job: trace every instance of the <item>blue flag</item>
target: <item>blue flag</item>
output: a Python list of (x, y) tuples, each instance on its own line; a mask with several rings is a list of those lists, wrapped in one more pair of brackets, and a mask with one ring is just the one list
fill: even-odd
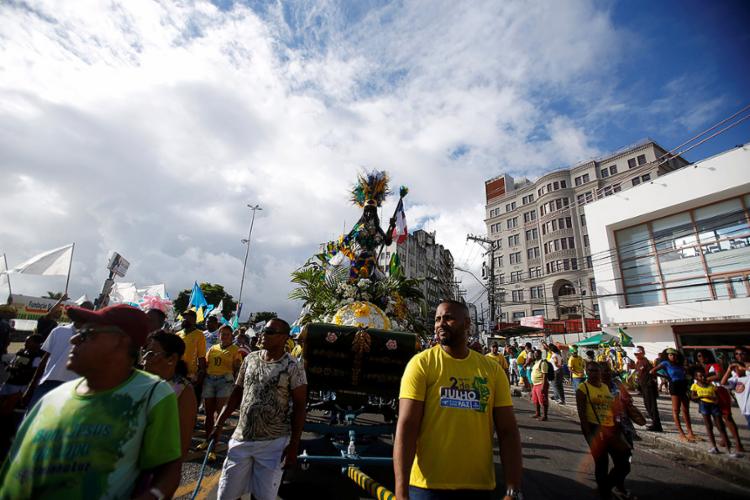
[(208, 306), (208, 303), (196, 280), (193, 287), (188, 305), (188, 307), (195, 307), (196, 309), (200, 308), (204, 308)]

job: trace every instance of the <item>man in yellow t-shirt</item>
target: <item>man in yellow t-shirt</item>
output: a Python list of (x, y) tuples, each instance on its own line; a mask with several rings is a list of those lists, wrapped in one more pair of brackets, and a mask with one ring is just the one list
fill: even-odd
[(504, 355), (499, 352), (499, 347), (497, 342), (493, 342), (491, 346), (491, 351), (485, 355), (488, 356), (486, 357), (496, 360), (500, 365), (507, 377), (508, 371), (508, 362)]
[[(549, 399), (548, 395), (549, 389), (549, 383), (551, 375), (550, 363), (542, 357), (542, 350), (534, 350), (534, 363), (532, 367), (531, 381), (533, 385), (531, 395), (532, 403), (536, 409), (533, 418), (543, 421), (547, 421), (548, 417)], [(543, 413), (539, 412), (543, 409)]]
[(206, 342), (205, 337), (202, 331), (196, 328), (196, 311), (188, 310), (183, 312), (182, 329), (178, 334), (185, 344), (185, 351), (182, 358), (186, 362), (188, 373), (188, 377), (193, 383), (197, 401), (200, 405), (201, 397), (201, 390), (206, 368), (206, 362), (205, 358), (206, 350)]
[(576, 346), (571, 346), (570, 351), (571, 355), (568, 361), (568, 366), (571, 374), (571, 378), (574, 394), (578, 389), (579, 385), (583, 382), (585, 374), (585, 360), (579, 356), (578, 349)]
[(399, 415), (393, 451), (396, 498), (406, 498), (424, 493), (447, 491), (458, 496), (484, 494), (490, 498), (495, 487), (493, 455), (493, 425), (498, 436), (508, 496), (515, 497), (520, 493), (522, 461), (519, 433), (513, 411), (508, 380), (498, 363), (467, 348), (467, 336), (471, 322), (467, 305), (456, 301), (443, 301), (436, 310), (434, 329), (439, 344), (414, 356), (408, 364), (401, 380)]

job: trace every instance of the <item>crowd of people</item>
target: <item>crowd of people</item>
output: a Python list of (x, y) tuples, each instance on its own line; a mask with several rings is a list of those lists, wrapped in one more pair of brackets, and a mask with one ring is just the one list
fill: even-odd
[[(236, 331), (211, 316), (200, 329), (193, 310), (182, 312), (180, 326), (171, 328), (162, 309), (144, 311), (126, 304), (95, 310), (92, 303), (66, 309), (72, 324), (54, 325), (48, 332), (31, 334), (20, 351), (8, 356), (9, 335), (5, 325), (0, 324), (3, 360), (0, 391), (6, 458), (0, 471), (0, 499), (33, 498), (55, 496), (70, 498), (170, 498), (180, 483), (182, 462), (191, 449), (197, 432), (204, 437), (195, 448), (201, 450), (220, 439), (226, 419), (238, 409), (238, 424), (231, 437), (219, 484), (219, 498), (237, 498), (248, 492), (258, 499), (276, 499), (283, 467), (295, 465), (305, 415), (306, 379), (302, 364), (290, 354), (290, 324), (279, 318), (270, 319), (252, 340), (243, 328)], [(199, 411), (206, 415), (202, 431), (196, 423)], [(48, 317), (59, 319), (60, 308), (56, 306)]]
[[(8, 452), (0, 473), (0, 499), (44, 496), (48, 494), (95, 497), (170, 498), (179, 484), (182, 461), (192, 449), (217, 457), (209, 448), (221, 438), (228, 419), (236, 412), (239, 420), (230, 437), (218, 487), (218, 498), (236, 498), (248, 492), (258, 499), (276, 498), (284, 467), (295, 466), (306, 414), (307, 386), (300, 343), (291, 342), (289, 324), (278, 317), (268, 321), (257, 336), (249, 337), (244, 327), (235, 331), (212, 316), (198, 326), (195, 311), (182, 311), (180, 324), (170, 325), (163, 310), (118, 305), (95, 310), (92, 303), (66, 309), (72, 324), (56, 325), (60, 310), (51, 312), (41, 331), (28, 336), (21, 351), (7, 354), (9, 335), (0, 320), (0, 344), (3, 363), (0, 373), (0, 407)], [(634, 360), (621, 348), (590, 349), (581, 356), (575, 345), (565, 350), (555, 343), (491, 345), (486, 350), (467, 339), (471, 323), (465, 304), (446, 300), (436, 309), (434, 342), (410, 360), (401, 381), (399, 418), (393, 447), (397, 498), (441, 498), (446, 489), (462, 498), (489, 498), (495, 486), (492, 452), (493, 428), (498, 437), (508, 490), (505, 498), (521, 498), (521, 445), (511, 400), (512, 385), (529, 393), (536, 420), (548, 421), (549, 399), (565, 406), (565, 385), (571, 384), (582, 433), (593, 457), (596, 483), (602, 498), (633, 498), (625, 486), (637, 433), (633, 424), (646, 425), (648, 420), (634, 407), (632, 392), (641, 392), (651, 431), (663, 431), (657, 404), (659, 378), (667, 379), (675, 425), (682, 440), (695, 441), (690, 415), (691, 402), (697, 403), (713, 453), (724, 447), (734, 458), (744, 451), (731, 410), (734, 396), (750, 427), (748, 350), (738, 345), (732, 363), (719, 363), (709, 350), (698, 351), (690, 362), (676, 349), (666, 349), (657, 359), (649, 361), (642, 346), (634, 349)], [(427, 435), (441, 435), (440, 440), (418, 438)], [(202, 426), (198, 424), (198, 413), (205, 415)]]
[[(670, 397), (674, 424), (681, 440), (692, 443), (698, 439), (693, 431), (690, 415), (691, 402), (696, 405), (704, 423), (711, 454), (720, 453), (719, 448), (725, 448), (730, 458), (739, 458), (745, 452), (736, 423), (732, 415), (733, 397), (750, 428), (750, 366), (747, 347), (736, 346), (732, 362), (719, 363), (710, 350), (697, 350), (690, 361), (678, 349), (666, 348), (655, 360), (648, 360), (643, 346), (635, 347), (633, 360), (621, 347), (605, 347), (587, 350), (582, 357), (577, 346), (571, 346), (567, 353), (556, 345), (542, 341), (537, 349), (529, 341), (521, 347), (516, 343), (506, 345), (501, 355), (497, 343), (492, 343), (487, 356), (497, 360), (508, 375), (511, 384), (518, 384), (521, 390), (530, 393), (535, 418), (545, 422), (550, 398), (565, 406), (565, 385), (570, 384), (576, 397), (576, 406), (582, 431), (594, 459), (596, 481), (603, 498), (630, 498), (630, 493), (625, 488), (624, 481), (629, 472), (634, 440), (638, 439), (634, 422), (653, 432), (663, 432), (657, 401), (663, 383)], [(633, 394), (637, 392), (641, 394), (649, 422), (633, 404)], [(608, 457), (612, 458), (613, 468), (608, 471)], [(719, 433), (718, 445), (714, 431)]]

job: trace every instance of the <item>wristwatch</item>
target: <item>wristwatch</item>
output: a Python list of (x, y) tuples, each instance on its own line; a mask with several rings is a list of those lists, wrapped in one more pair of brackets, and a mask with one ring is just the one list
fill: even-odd
[(506, 491), (505, 496), (510, 498), (514, 500), (523, 500), (523, 495), (521, 491), (514, 488), (508, 488)]
[(154, 496), (157, 500), (164, 500), (166, 497), (162, 491), (155, 487), (154, 487), (149, 490), (150, 494)]

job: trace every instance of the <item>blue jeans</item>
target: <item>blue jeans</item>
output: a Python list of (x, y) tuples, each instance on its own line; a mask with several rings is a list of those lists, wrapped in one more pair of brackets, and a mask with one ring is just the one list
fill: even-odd
[(411, 500), (490, 500), (493, 496), (493, 490), (470, 490), (466, 489), (458, 490), (449, 490), (427, 489), (417, 487), (409, 485), (409, 495)]
[(745, 414), (747, 415), (744, 415), (746, 419), (748, 424), (748, 428), (750, 429), (750, 414)]

